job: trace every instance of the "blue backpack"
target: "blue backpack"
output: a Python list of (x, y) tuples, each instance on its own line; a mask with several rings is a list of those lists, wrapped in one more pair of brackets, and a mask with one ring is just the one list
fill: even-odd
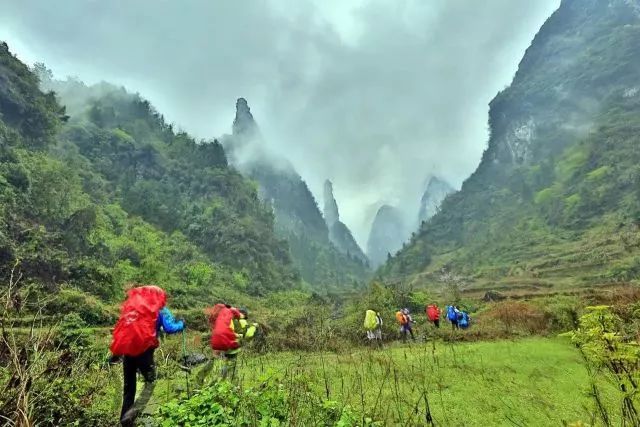
[(449, 321), (457, 321), (457, 315), (455, 311), (454, 306), (447, 306), (447, 317)]
[(462, 316), (458, 323), (459, 327), (465, 329), (469, 327), (470, 321), (468, 314), (465, 312), (461, 312)]

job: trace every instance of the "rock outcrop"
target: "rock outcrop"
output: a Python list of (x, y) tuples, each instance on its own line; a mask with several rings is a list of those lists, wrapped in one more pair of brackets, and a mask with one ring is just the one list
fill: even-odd
[(366, 279), (369, 273), (368, 262), (347, 228), (339, 220), (337, 204), (331, 210), (336, 213), (333, 218), (333, 226), (329, 227), (306, 183), (288, 160), (274, 155), (269, 151), (248, 104), (244, 98), (239, 98), (236, 103), (236, 114), (233, 122), (232, 135), (226, 135), (221, 139), (231, 164), (257, 182), (260, 197), (274, 210), (276, 231), (280, 237), (287, 239), (291, 250), (291, 256), (303, 279), (313, 285), (340, 285)]
[(419, 226), (423, 222), (427, 221), (436, 214), (446, 196), (454, 191), (453, 187), (443, 180), (433, 175), (429, 180), (421, 199), (419, 215), (418, 216), (418, 222)]
[(406, 237), (406, 226), (402, 218), (401, 212), (395, 207), (388, 205), (384, 205), (379, 208), (372, 224), (367, 244), (367, 255), (373, 268), (377, 267), (386, 262), (389, 257), (394, 255), (402, 247)]
[(340, 221), (339, 211), (337, 203), (333, 194), (333, 186), (330, 180), (326, 180), (324, 186), (324, 215), (325, 221), (329, 230), (329, 238), (332, 243), (340, 252), (349, 257), (354, 257), (364, 264), (369, 264), (368, 259), (357, 243), (348, 227)]

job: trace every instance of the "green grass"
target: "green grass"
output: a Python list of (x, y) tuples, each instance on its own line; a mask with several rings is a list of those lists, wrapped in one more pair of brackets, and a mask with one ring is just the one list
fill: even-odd
[[(381, 350), (359, 350), (345, 354), (316, 353), (312, 354), (279, 353), (256, 357), (245, 356), (240, 363), (239, 380), (246, 386), (255, 385), (257, 379), (269, 374), (280, 376), (285, 380), (291, 375), (301, 375), (316, 392), (370, 414), (389, 425), (424, 425), (427, 398), (435, 425), (507, 425), (548, 426), (579, 421), (590, 422), (593, 411), (593, 401), (587, 394), (589, 379), (578, 352), (564, 339), (530, 338), (525, 340), (450, 344), (440, 342), (391, 347)], [(615, 408), (615, 390), (603, 380), (599, 383), (609, 407)]]
[[(317, 352), (312, 353), (294, 352), (269, 353), (264, 355), (240, 354), (236, 381), (244, 387), (254, 387), (269, 379), (278, 379), (287, 392), (299, 391), (301, 382), (307, 391), (351, 407), (359, 413), (365, 413), (386, 425), (425, 425), (426, 401), (436, 426), (549, 426), (569, 424), (580, 421), (592, 425), (600, 425), (593, 418), (595, 413), (594, 402), (590, 395), (590, 380), (579, 353), (566, 339), (533, 337), (527, 339), (462, 343), (447, 343), (440, 341), (402, 345), (396, 343), (381, 350), (356, 348), (351, 352), (339, 353)], [(185, 376), (170, 359), (178, 358), (179, 340), (171, 337), (156, 354), (159, 375), (153, 398), (147, 408), (147, 413), (153, 414), (160, 405), (182, 394), (185, 389)], [(618, 393), (602, 374), (596, 382), (614, 425), (619, 422)], [(117, 374), (110, 385), (108, 401), (113, 402), (114, 412), (119, 402), (120, 392)], [(192, 393), (195, 386), (196, 369), (190, 376)], [(218, 365), (211, 375), (217, 375)], [(187, 351), (200, 351), (194, 347)]]

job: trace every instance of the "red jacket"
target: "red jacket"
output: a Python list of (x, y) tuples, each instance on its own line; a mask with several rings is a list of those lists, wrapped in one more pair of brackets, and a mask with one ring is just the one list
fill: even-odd
[(212, 331), (211, 339), (210, 343), (213, 350), (226, 351), (238, 348), (239, 346), (235, 333), (231, 326), (233, 319), (241, 319), (241, 313), (235, 308), (231, 308), (223, 307), (220, 311), (215, 320)]

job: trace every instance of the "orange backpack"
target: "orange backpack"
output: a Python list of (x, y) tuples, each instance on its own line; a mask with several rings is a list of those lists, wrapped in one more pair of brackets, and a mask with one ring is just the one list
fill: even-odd
[(400, 311), (397, 311), (395, 315), (397, 320), (400, 325), (404, 325), (407, 323), (407, 319), (405, 315)]

